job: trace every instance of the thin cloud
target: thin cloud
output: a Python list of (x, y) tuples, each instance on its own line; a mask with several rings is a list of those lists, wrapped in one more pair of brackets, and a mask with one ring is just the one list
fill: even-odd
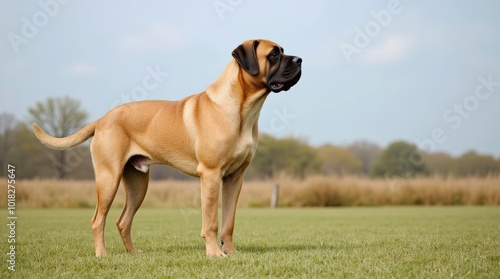
[(99, 74), (100, 72), (99, 68), (88, 63), (84, 62), (80, 62), (71, 66), (70, 71), (69, 71), (71, 75), (78, 76), (86, 76)]
[(390, 36), (383, 41), (380, 45), (370, 48), (366, 49), (364, 53), (364, 58), (365, 62), (373, 64), (388, 64), (398, 62), (402, 60), (408, 56), (411, 52), (415, 44), (415, 38), (412, 36)]
[(183, 32), (179, 29), (165, 24), (157, 23), (150, 26), (142, 32), (137, 34), (128, 36), (122, 39), (121, 44), (121, 48), (126, 51), (131, 52), (163, 51), (169, 51), (181, 49), (185, 44), (185, 38)]

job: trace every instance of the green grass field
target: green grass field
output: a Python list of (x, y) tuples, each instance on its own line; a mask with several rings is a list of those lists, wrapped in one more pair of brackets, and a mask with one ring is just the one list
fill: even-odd
[[(201, 212), (198, 208), (176, 209), (141, 209), (136, 217), (133, 229), (133, 238), (141, 253), (129, 254), (125, 252), (114, 223), (121, 211), (113, 209), (108, 218), (106, 237), (109, 257), (95, 259), (90, 226), (90, 219), (94, 210), (82, 209), (19, 210), (17, 224), (17, 263), (15, 272), (7, 271), (7, 263), (4, 259), (0, 278), (7, 278), (13, 275), (19, 278), (373, 278), (500, 278), (500, 207), (358, 207), (353, 208), (297, 209), (239, 209), (234, 240), (240, 253), (226, 258), (207, 258), (204, 253), (204, 244), (199, 235), (201, 227)], [(8, 245), (6, 236), (2, 241), (5, 259)], [(6, 230), (2, 227), (2, 236), (6, 235)]]

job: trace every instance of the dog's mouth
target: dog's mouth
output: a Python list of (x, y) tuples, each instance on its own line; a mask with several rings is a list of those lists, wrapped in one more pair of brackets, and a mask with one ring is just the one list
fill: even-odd
[(285, 81), (270, 81), (268, 85), (269, 89), (274, 93), (278, 93), (282, 91), (287, 91), (298, 82), (301, 76), (301, 73), (300, 68), (289, 80)]
[(270, 84), (270, 89), (274, 91), (280, 91), (285, 85), (284, 83), (276, 82)]

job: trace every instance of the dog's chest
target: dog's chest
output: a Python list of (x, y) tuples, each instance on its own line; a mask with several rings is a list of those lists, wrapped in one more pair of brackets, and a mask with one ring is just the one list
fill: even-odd
[(230, 157), (232, 159), (229, 163), (229, 165), (226, 173), (228, 174), (232, 173), (238, 169), (243, 163), (247, 158), (249, 156), (253, 155), (255, 148), (257, 143), (253, 141), (253, 138), (250, 134), (249, 136), (241, 137), (237, 142), (234, 148)]

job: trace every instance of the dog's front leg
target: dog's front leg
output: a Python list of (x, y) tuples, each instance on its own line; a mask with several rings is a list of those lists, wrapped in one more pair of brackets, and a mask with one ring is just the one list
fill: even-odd
[(244, 174), (246, 166), (244, 166), (233, 174), (223, 179), (222, 192), (222, 217), (221, 238), (222, 248), (225, 254), (230, 254), (236, 252), (233, 242), (233, 235), (237, 203), (242, 186)]
[(202, 228), (201, 235), (205, 242), (207, 256), (225, 256), (225, 253), (219, 248), (217, 239), (218, 235), (218, 195), (222, 180), (220, 171), (208, 170), (200, 173), (201, 183), (202, 220)]

